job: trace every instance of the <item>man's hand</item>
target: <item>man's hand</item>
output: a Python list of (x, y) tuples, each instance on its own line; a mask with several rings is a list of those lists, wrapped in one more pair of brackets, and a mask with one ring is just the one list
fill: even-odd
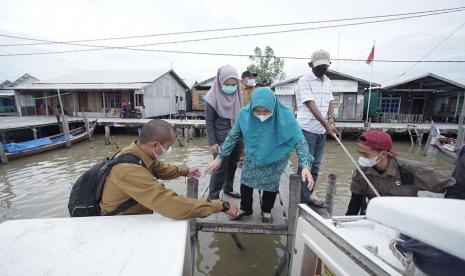
[(329, 125), (331, 124), (327, 123), (325, 125), (326, 132), (331, 136), (338, 135), (339, 133), (334, 125)]
[(303, 182), (307, 182), (308, 184), (308, 186), (307, 186), (310, 191), (313, 189), (314, 183), (313, 178), (311, 174), (310, 169), (308, 167), (304, 167), (306, 168), (303, 168), (301, 173), (302, 179)]
[(222, 160), (218, 158), (217, 158), (211, 162), (208, 166), (205, 172), (206, 174), (211, 173), (217, 171), (221, 165)]
[(224, 213), (231, 217), (233, 217), (233, 218), (238, 216), (239, 214), (239, 209), (237, 205), (237, 204), (234, 203), (230, 203), (230, 208)]
[(210, 146), (210, 150), (213, 154), (218, 153), (219, 149), (219, 145), (217, 144)]
[(201, 175), (201, 170), (198, 168), (190, 168), (189, 170), (188, 177), (192, 177), (199, 178)]

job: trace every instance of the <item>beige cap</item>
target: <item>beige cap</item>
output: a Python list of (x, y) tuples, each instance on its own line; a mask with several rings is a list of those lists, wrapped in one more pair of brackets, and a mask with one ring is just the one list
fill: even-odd
[(311, 61), (314, 67), (316, 67), (323, 64), (329, 65), (331, 64), (330, 59), (330, 53), (324, 50), (320, 49), (313, 53), (311, 57)]

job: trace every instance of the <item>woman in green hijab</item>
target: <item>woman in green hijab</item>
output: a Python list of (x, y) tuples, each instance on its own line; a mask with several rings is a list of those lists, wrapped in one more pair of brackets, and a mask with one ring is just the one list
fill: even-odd
[(313, 187), (313, 182), (310, 171), (310, 167), (313, 159), (309, 152), (308, 147), (300, 127), (291, 111), (278, 100), (270, 88), (259, 88), (253, 94), (250, 104), (241, 109), (233, 127), (229, 132), (225, 141), (221, 146), (217, 158), (209, 164), (207, 172), (215, 171), (220, 167), (222, 160), (228, 156), (242, 137), (245, 145), (245, 159), (241, 176), (241, 209), (236, 219), (252, 215), (253, 188), (263, 190), (262, 201), (262, 222), (269, 223), (273, 221), (271, 214), (279, 187), (280, 178), (288, 163), (292, 150), (296, 150), (298, 156), (299, 164), (302, 168), (302, 181), (307, 181), (309, 189)]

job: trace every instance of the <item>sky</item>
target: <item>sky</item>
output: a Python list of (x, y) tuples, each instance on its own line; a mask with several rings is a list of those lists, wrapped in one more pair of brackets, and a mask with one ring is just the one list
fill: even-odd
[[(396, 0), (358, 1), (337, 0), (329, 1), (271, 1), (224, 1), (212, 0), (180, 1), (176, 0), (164, 1), (143, 0), (133, 1), (111, 0), (50, 1), (2, 0), (0, 6), (0, 35), (7, 35), (57, 41), (63, 41), (141, 35), (223, 28), (324, 20), (421, 11), (465, 6), (465, 1)], [(310, 57), (312, 52), (318, 49), (324, 49), (330, 52), (332, 58), (366, 59), (375, 40), (375, 59), (418, 60), (436, 48), (425, 60), (465, 60), (465, 25), (465, 11), (454, 13), (389, 22), (265, 35), (139, 47), (145, 49), (244, 54), (252, 54), (255, 47), (271, 46), (277, 56)], [(229, 64), (237, 68), (240, 74), (252, 62), (246, 57), (237, 57), (194, 55), (112, 49), (102, 51), (41, 55), (0, 57), (0, 80), (14, 80), (26, 72), (40, 79), (55, 78), (74, 71), (93, 70), (147, 69), (172, 68), (189, 84), (214, 76), (221, 65)], [(363, 62), (343, 61), (333, 61), (330, 69), (382, 84), (392, 83), (431, 72), (461, 83), (465, 83), (465, 63), (421, 63), (414, 66), (410, 63), (388, 63), (374, 62), (373, 69)], [(92, 42), (85, 42), (93, 45), (117, 46), (153, 43), (296, 28), (329, 25), (334, 23), (316, 24), (202, 33)], [(0, 54), (57, 51), (89, 48), (59, 44), (58, 45), (0, 46)], [(284, 71), (287, 79), (308, 73), (308, 60), (285, 59)], [(0, 37), (0, 45), (7, 44), (31, 43), (31, 41)], [(436, 46), (452, 33), (454, 33), (438, 47)]]

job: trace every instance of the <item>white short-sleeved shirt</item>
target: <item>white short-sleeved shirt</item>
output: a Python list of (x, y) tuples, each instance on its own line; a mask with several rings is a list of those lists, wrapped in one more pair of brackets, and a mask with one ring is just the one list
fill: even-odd
[(317, 77), (311, 71), (310, 73), (301, 77), (298, 82), (295, 88), (295, 92), (297, 105), (297, 120), (302, 128), (307, 131), (318, 134), (322, 134), (327, 133), (323, 125), (315, 118), (306, 104), (304, 103), (310, 100), (314, 101), (322, 116), (325, 118), (328, 111), (330, 102), (334, 99), (331, 90), (331, 81), (325, 74), (322, 80)]

